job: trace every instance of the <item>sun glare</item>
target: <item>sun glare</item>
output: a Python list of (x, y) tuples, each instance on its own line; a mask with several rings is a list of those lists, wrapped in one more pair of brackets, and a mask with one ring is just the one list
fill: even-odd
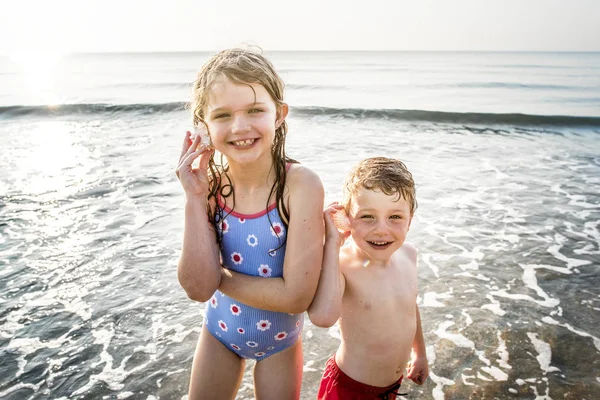
[(23, 80), (23, 85), (29, 97), (34, 100), (33, 102), (38, 104), (53, 105), (60, 103), (59, 95), (56, 91), (56, 67), (64, 54), (57, 52), (20, 52), (9, 55), (9, 59), (17, 65), (21, 76)]

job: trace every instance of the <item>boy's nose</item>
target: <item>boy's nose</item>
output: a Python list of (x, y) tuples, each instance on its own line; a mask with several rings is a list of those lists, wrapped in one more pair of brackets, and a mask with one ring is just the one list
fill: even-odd
[(378, 220), (375, 225), (374, 229), (375, 233), (385, 233), (387, 229), (387, 221), (383, 220)]

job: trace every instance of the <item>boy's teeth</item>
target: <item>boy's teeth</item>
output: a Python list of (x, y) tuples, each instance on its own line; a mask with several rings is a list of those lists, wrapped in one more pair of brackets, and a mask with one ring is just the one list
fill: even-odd
[(237, 141), (233, 142), (234, 145), (239, 146), (246, 146), (252, 144), (254, 141), (254, 139), (249, 139), (245, 140)]
[(376, 245), (384, 245), (388, 243), (389, 242), (378, 242), (372, 241), (371, 243), (375, 244)]

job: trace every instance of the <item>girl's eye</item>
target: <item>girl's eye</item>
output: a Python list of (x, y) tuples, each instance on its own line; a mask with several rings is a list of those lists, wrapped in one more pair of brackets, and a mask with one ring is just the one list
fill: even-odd
[(403, 218), (399, 215), (393, 215), (389, 218), (392, 219), (401, 219)]
[(252, 108), (254, 109), (250, 109), (249, 112), (251, 114), (259, 113), (263, 111), (263, 110), (256, 108)]
[(229, 114), (223, 113), (222, 114), (218, 114), (213, 118), (218, 119), (225, 118), (229, 116)]
[(374, 216), (370, 215), (366, 214), (368, 215), (364, 215), (359, 218), (363, 219), (372, 219), (373, 217)]

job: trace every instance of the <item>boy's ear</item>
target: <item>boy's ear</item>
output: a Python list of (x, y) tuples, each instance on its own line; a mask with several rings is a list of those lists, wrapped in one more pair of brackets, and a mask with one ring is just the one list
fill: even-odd
[(289, 108), (287, 104), (286, 103), (282, 103), (279, 107), (277, 113), (277, 118), (275, 122), (275, 129), (279, 128), (284, 121), (287, 116), (289, 112)]

